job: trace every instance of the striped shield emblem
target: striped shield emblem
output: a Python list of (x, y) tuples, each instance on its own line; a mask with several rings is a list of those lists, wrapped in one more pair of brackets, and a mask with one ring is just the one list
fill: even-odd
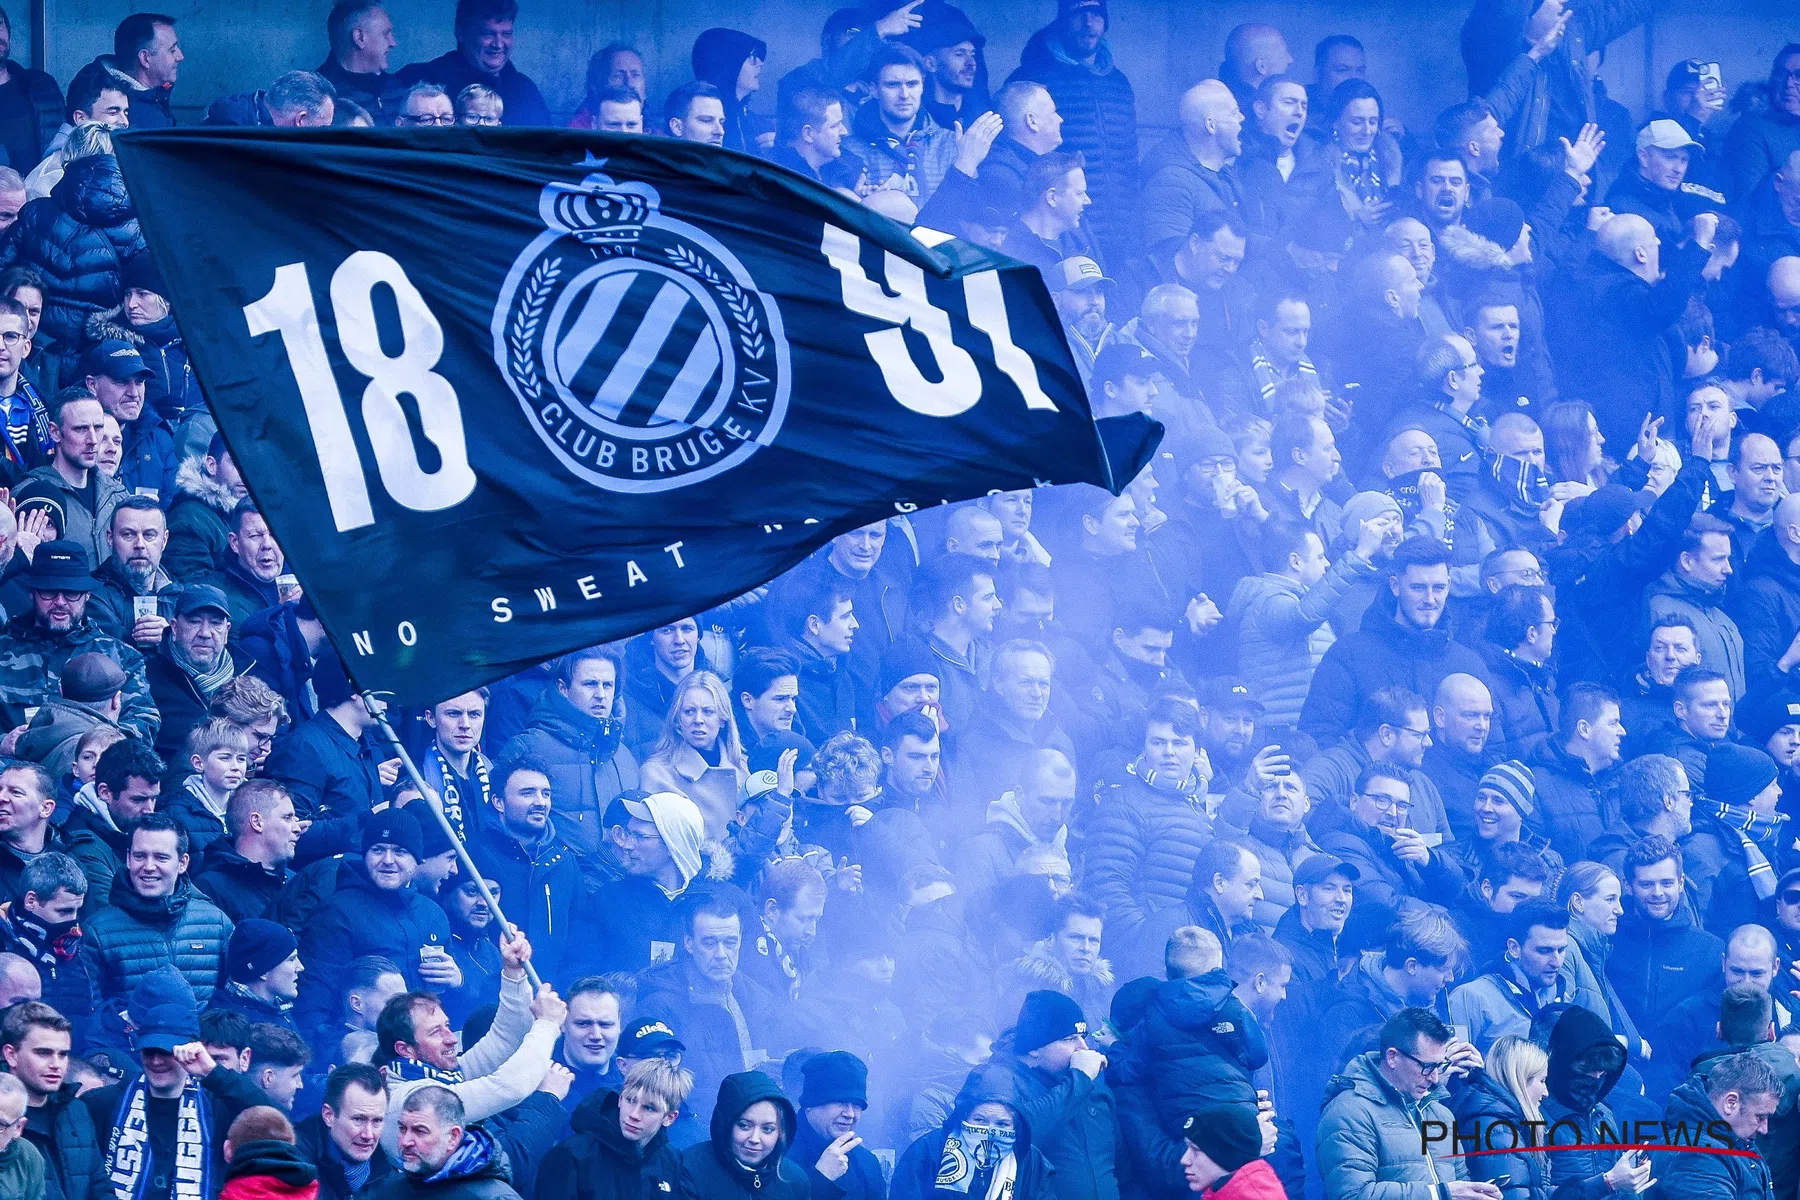
[(571, 296), (566, 318), (545, 353), (552, 370), (571, 396), (590, 405), (594, 414), (623, 426), (647, 429), (674, 423), (693, 424), (703, 415), (721, 383), (722, 351), (711, 307), (685, 275), (642, 263), (640, 269), (600, 274), (582, 293)]

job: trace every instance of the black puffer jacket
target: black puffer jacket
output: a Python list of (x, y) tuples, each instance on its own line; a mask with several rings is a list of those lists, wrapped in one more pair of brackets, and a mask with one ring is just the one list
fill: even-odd
[[(1508, 1147), (1510, 1131), (1524, 1131), (1527, 1127), (1518, 1101), (1504, 1085), (1484, 1071), (1478, 1071), (1461, 1092), (1452, 1098), (1451, 1108), (1457, 1119), (1459, 1137), (1479, 1129), (1482, 1147)], [(1551, 1190), (1548, 1153), (1526, 1151), (1518, 1153), (1481, 1155), (1467, 1159), (1471, 1180), (1492, 1181), (1505, 1177), (1509, 1180), (1501, 1189), (1503, 1200), (1548, 1200)]]
[(302, 978), (299, 1012), (319, 1024), (341, 1005), (345, 975), (352, 960), (367, 955), (382, 955), (399, 966), (411, 989), (423, 986), (419, 973), (421, 948), (430, 944), (449, 950), (449, 923), (442, 909), (421, 893), (408, 888), (388, 891), (375, 885), (360, 858), (345, 858), (338, 866), (336, 891), (314, 914), (300, 934), (301, 957), (307, 969)]
[(0, 269), (18, 265), (31, 267), (45, 278), (47, 286), (41, 325), (53, 338), (64, 359), (62, 376), (69, 377), (84, 341), (88, 318), (98, 312), (117, 307), (123, 300), (120, 270), (124, 262), (146, 250), (135, 210), (116, 160), (112, 155), (94, 155), (71, 162), (49, 197), (29, 202), (0, 244)]
[(104, 1143), (111, 1130), (97, 1131), (89, 1108), (78, 1100), (78, 1086), (70, 1081), (46, 1100), (44, 1120), (51, 1130), (48, 1137), (38, 1132), (34, 1121), (23, 1136), (42, 1153), (50, 1196), (62, 1195), (69, 1200), (103, 1200), (113, 1195), (104, 1156)]
[[(1767, 1164), (1759, 1153), (1732, 1155), (1667, 1152), (1653, 1155), (1653, 1174), (1661, 1180), (1663, 1195), (1688, 1200), (1772, 1200), (1774, 1192)], [(1701, 1146), (1721, 1146), (1721, 1135), (1729, 1135), (1729, 1129), (1708, 1094), (1705, 1075), (1696, 1073), (1672, 1092), (1665, 1115), (1665, 1127), (1707, 1131), (1697, 1139)], [(1731, 1136), (1728, 1148), (1740, 1151), (1757, 1151), (1756, 1142)]]
[[(812, 1193), (804, 1171), (785, 1157), (797, 1127), (795, 1109), (773, 1077), (754, 1071), (726, 1075), (720, 1086), (710, 1125), (710, 1140), (687, 1148), (682, 1154), (675, 1194), (687, 1200), (727, 1200), (738, 1195), (767, 1197), (771, 1200), (804, 1200)], [(781, 1128), (776, 1147), (754, 1168), (739, 1163), (733, 1152), (733, 1125), (746, 1110), (762, 1101), (769, 1101), (777, 1111)]]
[(1022, 53), (1019, 67), (1007, 81), (1028, 80), (1042, 84), (1049, 91), (1063, 120), (1061, 150), (1083, 154), (1092, 206), (1088, 214), (1096, 238), (1108, 263), (1123, 263), (1136, 250), (1138, 202), (1139, 152), (1134, 90), (1127, 76), (1116, 66), (1110, 45), (1102, 39), (1092, 65), (1074, 60), (1064, 48), (1060, 29), (1055, 24), (1035, 32)]
[(537, 1195), (565, 1200), (640, 1200), (659, 1181), (672, 1181), (677, 1161), (665, 1130), (659, 1130), (647, 1145), (641, 1146), (625, 1138), (620, 1127), (617, 1091), (602, 1091), (592, 1094), (576, 1108), (570, 1119), (573, 1134), (546, 1154), (538, 1173)]

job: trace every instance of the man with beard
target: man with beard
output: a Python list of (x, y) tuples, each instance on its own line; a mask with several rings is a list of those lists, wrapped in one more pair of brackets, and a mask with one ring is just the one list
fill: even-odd
[[(120, 501), (105, 532), (111, 553), (94, 574), (99, 585), (89, 599), (89, 612), (103, 632), (150, 653), (159, 645), (168, 627), (175, 582), (161, 566), (168, 539), (167, 517), (154, 499), (135, 494)], [(158, 603), (139, 606), (138, 599), (153, 598)]]
[(1667, 1023), (1675, 1010), (1687, 998), (1707, 991), (1716, 995), (1721, 986), (1720, 967), (1726, 947), (1722, 940), (1701, 928), (1687, 896), (1683, 851), (1662, 835), (1649, 835), (1631, 844), (1622, 858), (1621, 873), (1631, 900), (1617, 928), (1606, 970), (1628, 1011), (1639, 1020), (1644, 1039), (1657, 1048), (1676, 1044)]
[(987, 107), (987, 95), (975, 91), (985, 39), (961, 10), (946, 4), (936, 7), (935, 20), (929, 21), (906, 39), (922, 56), (926, 77), (924, 109), (941, 128), (951, 129), (960, 124), (965, 132)]
[(162, 722), (148, 688), (143, 657), (134, 649), (101, 632), (96, 622), (85, 614), (88, 600), (96, 586), (86, 549), (70, 540), (42, 544), (21, 581), (32, 596), (32, 609), (13, 618), (0, 638), (0, 717), (15, 734), (0, 745), (10, 752), (25, 724), (24, 709), (38, 706), (60, 690), (61, 672), (70, 658), (83, 653), (100, 653), (113, 660), (126, 675), (118, 724), (134, 736), (153, 740)]
[(504, 895), (529, 898), (521, 918), (521, 927), (537, 948), (536, 964), (543, 978), (560, 978), (565, 953), (573, 945), (570, 932), (574, 909), (583, 897), (583, 881), (574, 853), (557, 836), (552, 814), (552, 787), (547, 766), (533, 760), (521, 759), (500, 764), (493, 772), (494, 792), (488, 812), (466, 815), (470, 824), (478, 827), (469, 850), (485, 876), (496, 881)]
[(1261, 779), (1253, 770), (1252, 759), (1261, 747), (1256, 744), (1256, 722), (1265, 710), (1246, 682), (1236, 677), (1226, 676), (1204, 680), (1199, 688), (1200, 746), (1214, 767), (1212, 790), (1220, 795), (1248, 779)]
[(1461, 224), (1470, 201), (1470, 186), (1467, 169), (1461, 157), (1452, 151), (1430, 153), (1422, 163), (1414, 187), (1417, 214), (1434, 234), (1441, 234), (1446, 227)]
[(1319, 853), (1303, 859), (1293, 870), (1293, 904), (1276, 924), (1273, 937), (1291, 952), (1294, 984), (1303, 984), (1336, 979), (1340, 970), (1338, 942), (1353, 905), (1355, 885), (1361, 874), (1355, 866), (1329, 854)]
[(395, 1110), (389, 1125), (398, 1131), (391, 1139), (400, 1169), (370, 1194), (370, 1200), (398, 1200), (417, 1195), (423, 1180), (429, 1182), (438, 1194), (470, 1200), (521, 1200), (519, 1193), (510, 1186), (508, 1160), (495, 1136), (466, 1115), (465, 1103), (449, 1088), (430, 1084), (413, 1091)]
[(1090, 386), (1096, 356), (1110, 344), (1116, 329), (1107, 318), (1108, 302), (1116, 290), (1116, 282), (1108, 278), (1093, 259), (1085, 256), (1075, 256), (1064, 259), (1045, 274), (1070, 347), (1074, 353), (1083, 386)]
[(218, 588), (205, 584), (190, 584), (176, 597), (169, 637), (149, 659), (146, 669), (150, 693), (163, 719), (155, 744), (156, 751), (168, 761), (180, 761), (186, 744), (186, 731), (205, 719), (213, 699), (224, 685), (242, 672), (227, 645), (232, 627), (227, 600)]
[(223, 593), (227, 601), (232, 625), (241, 629), (250, 616), (297, 596), (297, 587), (285, 591), (278, 581), (285, 568), (285, 557), (261, 513), (250, 500), (243, 500), (233, 512), (227, 539), (227, 553), (218, 570), (206, 581)]

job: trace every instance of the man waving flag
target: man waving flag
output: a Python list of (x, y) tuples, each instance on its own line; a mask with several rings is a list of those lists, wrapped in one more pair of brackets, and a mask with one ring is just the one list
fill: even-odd
[(182, 130), (121, 137), (118, 153), (201, 381), (232, 455), (358, 684), (427, 704), (572, 648), (630, 635), (733, 598), (766, 581), (839, 532), (893, 514), (1004, 489), (1082, 482), (1122, 489), (1154, 447), (1155, 426), (1145, 420), (1107, 432), (1117, 460), (1104, 451), (1047, 294), (1035, 271), (931, 230), (908, 230), (820, 186), (762, 162), (705, 146), (633, 136), (461, 128), (424, 130)]

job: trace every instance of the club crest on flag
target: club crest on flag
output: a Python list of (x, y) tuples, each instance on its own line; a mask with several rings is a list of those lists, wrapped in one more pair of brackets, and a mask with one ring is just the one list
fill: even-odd
[(596, 170), (577, 183), (551, 182), (540, 192), (539, 215), (546, 228), (516, 260), (501, 290), (493, 317), (494, 359), (545, 446), (575, 475), (608, 492), (655, 493), (699, 483), (742, 464), (777, 437), (787, 410), (791, 378), (789, 350), (778, 308), (732, 252), (705, 231), (661, 213), (658, 191), (643, 182), (620, 183)]

